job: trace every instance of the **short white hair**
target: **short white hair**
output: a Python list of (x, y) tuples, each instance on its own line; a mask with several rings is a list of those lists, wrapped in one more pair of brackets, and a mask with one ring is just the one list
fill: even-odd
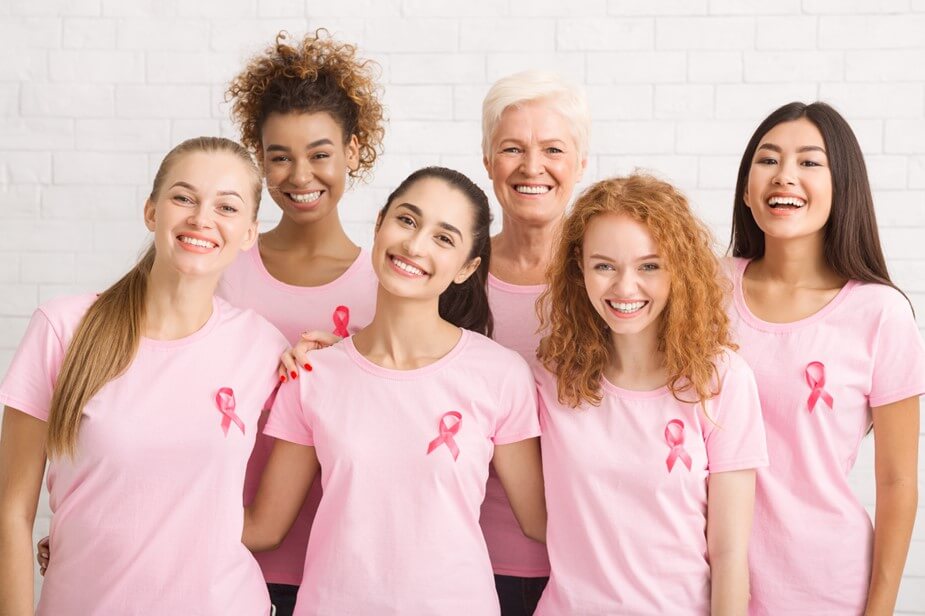
[(490, 159), (491, 143), (495, 131), (503, 113), (508, 108), (536, 101), (548, 102), (550, 108), (561, 114), (571, 126), (571, 132), (579, 151), (579, 159), (587, 157), (590, 128), (590, 112), (584, 91), (578, 87), (565, 81), (557, 74), (535, 70), (529, 70), (510, 75), (497, 80), (490, 88), (484, 99), (482, 107), (482, 148), (484, 157)]

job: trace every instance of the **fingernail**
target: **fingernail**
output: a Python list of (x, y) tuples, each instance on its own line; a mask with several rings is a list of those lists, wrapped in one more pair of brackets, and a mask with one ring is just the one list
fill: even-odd
[(297, 379), (298, 377), (298, 376), (297, 372), (291, 370), (290, 375), (292, 379)]
[(279, 379), (281, 383), (286, 381), (286, 376), (284, 375), (280, 375)]
[(308, 363), (306, 363), (305, 362), (304, 367), (306, 371), (311, 371), (313, 370), (312, 366)]

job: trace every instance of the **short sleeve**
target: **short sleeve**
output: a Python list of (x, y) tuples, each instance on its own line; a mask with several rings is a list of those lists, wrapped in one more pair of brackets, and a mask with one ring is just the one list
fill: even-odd
[(54, 387), (65, 353), (65, 347), (45, 313), (39, 308), (34, 313), (5, 377), (0, 385), (0, 404), (19, 410), (43, 421), (47, 421)]
[(539, 436), (541, 432), (540, 428), (536, 396), (536, 384), (532, 373), (525, 360), (516, 354), (512, 361), (513, 365), (503, 385), (499, 411), (500, 418), (496, 425), (492, 440), (495, 445), (508, 444)]
[(279, 387), (264, 429), (265, 435), (302, 445), (314, 446), (313, 432), (306, 418), (302, 403), (302, 381), (288, 381)]
[(925, 349), (907, 300), (892, 289), (885, 289), (888, 294), (888, 305), (884, 308), (877, 332), (872, 370), (871, 384), (868, 400), (870, 407), (882, 406), (925, 393)]
[(756, 381), (751, 370), (743, 360), (730, 351), (719, 367), (721, 371), (720, 393), (708, 402), (707, 407), (715, 424), (704, 418), (706, 436), (705, 440), (709, 472), (720, 472), (740, 470), (769, 466), (765, 430)]

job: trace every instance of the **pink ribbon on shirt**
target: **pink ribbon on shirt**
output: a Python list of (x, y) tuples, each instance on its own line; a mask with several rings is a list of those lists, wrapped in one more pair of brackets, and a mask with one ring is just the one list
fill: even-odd
[(243, 435), (245, 432), (245, 426), (243, 421), (235, 412), (236, 405), (233, 390), (227, 387), (222, 387), (217, 393), (215, 399), (218, 409), (223, 415), (221, 423), (221, 427), (226, 437), (232, 422), (240, 428)]
[[(459, 449), (453, 437), (458, 433), (461, 426), (462, 415), (456, 411), (450, 411), (441, 416), (439, 423), (439, 436), (428, 444), (427, 454), (429, 454), (442, 444), (445, 443), (452, 454), (455, 462), (460, 452)], [(455, 418), (456, 422), (451, 426), (447, 424), (447, 418)]]
[(335, 308), (333, 315), (333, 321), (335, 325), (334, 334), (342, 338), (346, 338), (350, 336), (349, 332), (347, 328), (349, 323), (349, 308), (345, 306), (341, 305)]
[(834, 402), (833, 398), (824, 388), (826, 382), (825, 375), (825, 368), (823, 363), (817, 361), (813, 361), (808, 364), (805, 369), (805, 379), (811, 390), (807, 403), (808, 408), (811, 414), (816, 404), (820, 398), (828, 405), (830, 409), (834, 410)]
[(690, 471), (692, 464), (692, 460), (690, 456), (683, 447), (684, 439), (684, 423), (678, 419), (673, 419), (668, 422), (665, 429), (665, 439), (671, 449), (666, 462), (669, 473), (671, 472), (678, 458), (680, 458)]

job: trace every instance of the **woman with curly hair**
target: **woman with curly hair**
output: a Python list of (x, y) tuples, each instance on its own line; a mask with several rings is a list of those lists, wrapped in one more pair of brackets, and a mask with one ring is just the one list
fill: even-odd
[[(322, 29), (299, 40), (281, 32), (272, 46), (252, 59), (227, 87), (233, 115), (243, 143), (255, 155), (265, 175), (268, 192), (283, 213), (278, 226), (260, 235), (256, 246), (242, 254), (224, 276), (218, 293), (234, 305), (253, 309), (273, 323), (294, 345), (304, 330), (322, 330), (345, 337), (371, 322), (374, 310), (377, 284), (368, 253), (354, 244), (344, 231), (338, 206), (350, 183), (370, 175), (383, 139), (383, 109), (378, 98), (375, 63), (356, 57), (356, 47), (331, 39)], [(315, 484), (290, 534), (277, 549), (257, 555), (279, 616), (291, 614), (302, 573), (305, 550), (321, 491), (320, 482)], [(244, 499), (253, 498), (273, 440), (261, 435), (249, 463)], [(299, 369), (312, 369), (306, 361), (299, 367), (291, 366), (279, 380), (297, 379)]]
[(634, 175), (597, 182), (581, 195), (565, 221), (549, 273), (549, 289), (541, 296), (539, 314), (545, 335), (537, 354), (543, 366), (536, 369), (542, 426), (542, 453), (548, 511), (547, 541), (552, 573), (536, 613), (541, 615), (630, 613), (692, 615), (745, 613), (748, 593), (747, 548), (754, 497), (755, 468), (767, 466), (765, 439), (754, 375), (732, 348), (718, 264), (708, 231), (693, 215), (685, 198), (672, 186), (649, 176)]

